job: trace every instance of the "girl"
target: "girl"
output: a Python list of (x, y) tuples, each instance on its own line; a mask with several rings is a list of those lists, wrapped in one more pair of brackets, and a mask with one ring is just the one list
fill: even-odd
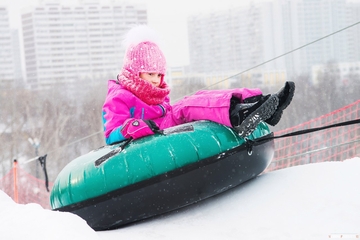
[(242, 88), (223, 90), (202, 90), (191, 96), (186, 97), (173, 105), (170, 105), (169, 94), (170, 90), (164, 79), (166, 71), (166, 61), (163, 53), (157, 44), (156, 34), (146, 26), (139, 26), (130, 30), (125, 39), (127, 46), (122, 69), (116, 80), (109, 80), (107, 97), (103, 106), (103, 119), (105, 139), (107, 144), (111, 144), (131, 138), (135, 139), (150, 135), (155, 131), (188, 122), (199, 120), (210, 120), (233, 128), (242, 137), (248, 136), (262, 120), (274, 126), (279, 122), (283, 111), (289, 104), (293, 96), (295, 87), (293, 82), (287, 82), (284, 88), (275, 94), (263, 96), (261, 90), (257, 88), (253, 89)]

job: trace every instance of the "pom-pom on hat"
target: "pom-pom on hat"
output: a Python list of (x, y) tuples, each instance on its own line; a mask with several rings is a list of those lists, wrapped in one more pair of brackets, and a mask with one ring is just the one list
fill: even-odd
[(123, 70), (126, 70), (133, 74), (137, 76), (141, 73), (147, 72), (148, 73), (159, 73), (165, 76), (166, 70), (166, 60), (164, 55), (158, 45), (160, 40), (154, 30), (145, 25), (141, 25), (131, 29), (125, 37), (123, 43), (126, 49), (123, 65)]

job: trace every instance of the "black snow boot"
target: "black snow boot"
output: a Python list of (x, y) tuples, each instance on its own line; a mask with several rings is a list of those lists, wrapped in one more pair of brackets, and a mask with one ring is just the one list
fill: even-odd
[(245, 137), (251, 134), (256, 128), (259, 123), (266, 120), (272, 116), (276, 110), (279, 104), (279, 100), (277, 95), (268, 95), (264, 96), (260, 95), (261, 96), (256, 96), (259, 100), (255, 102), (236, 103), (234, 99), (231, 100), (230, 113), (230, 120), (232, 125), (234, 129), (241, 137)]
[(282, 116), (283, 112), (284, 109), (288, 107), (292, 100), (294, 95), (295, 89), (295, 83), (290, 81), (287, 81), (284, 87), (278, 91), (275, 95), (277, 96), (279, 100), (279, 104), (274, 114), (268, 119), (265, 122), (273, 126), (275, 126), (280, 120)]

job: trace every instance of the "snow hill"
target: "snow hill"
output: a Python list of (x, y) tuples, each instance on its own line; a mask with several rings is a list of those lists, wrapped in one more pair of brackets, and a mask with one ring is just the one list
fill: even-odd
[(56, 212), (43, 209), (40, 205), (34, 204), (23, 205), (14, 203), (5, 193), (0, 191), (0, 239), (9, 240), (66, 240), (74, 239), (79, 240), (108, 240), (129, 239), (133, 240), (144, 239), (204, 239), (208, 240), (217, 239), (240, 239), (253, 240), (269, 239), (273, 240), (306, 239), (323, 239), (360, 238), (360, 158), (355, 158), (341, 162), (328, 162), (311, 164), (284, 169), (264, 174), (252, 180), (224, 193), (172, 213), (135, 224), (127, 227), (109, 231), (94, 232), (79, 216), (68, 213)]

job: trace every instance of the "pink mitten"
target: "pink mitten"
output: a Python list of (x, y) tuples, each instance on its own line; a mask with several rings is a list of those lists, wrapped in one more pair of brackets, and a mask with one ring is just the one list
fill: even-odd
[(151, 120), (147, 120), (130, 118), (124, 122), (121, 132), (125, 138), (131, 138), (136, 139), (150, 135), (153, 135), (155, 131), (159, 130), (159, 129), (155, 123)]

